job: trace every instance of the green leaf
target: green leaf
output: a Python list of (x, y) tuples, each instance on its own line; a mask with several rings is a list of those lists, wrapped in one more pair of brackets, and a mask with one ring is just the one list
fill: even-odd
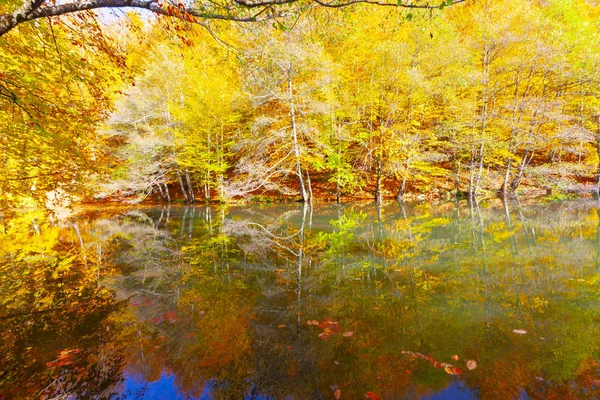
[[(406, 19), (407, 21), (411, 21), (413, 17), (413, 15), (414, 14), (410, 13), (406, 15)], [(399, 2), (400, 4), (400, 1)]]

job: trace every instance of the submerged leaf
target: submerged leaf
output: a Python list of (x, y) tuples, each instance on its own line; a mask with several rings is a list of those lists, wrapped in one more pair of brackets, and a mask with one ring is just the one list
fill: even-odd
[(466, 363), (468, 369), (470, 370), (474, 370), (478, 366), (476, 361), (474, 360), (468, 360)]

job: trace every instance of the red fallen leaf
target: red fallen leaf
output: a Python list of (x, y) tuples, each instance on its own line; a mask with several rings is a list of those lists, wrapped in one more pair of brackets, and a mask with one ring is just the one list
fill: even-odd
[(592, 384), (596, 386), (596, 387), (600, 387), (600, 379), (594, 379), (596, 380), (592, 380)]
[(351, 337), (353, 334), (353, 332), (347, 331), (349, 332), (345, 332), (341, 335), (344, 337)]
[(303, 313), (301, 312), (295, 312), (295, 314), (299, 316), (303, 315)]
[(410, 370), (406, 370), (406, 374), (409, 375), (413, 374), (412, 373), (412, 371)]
[(448, 374), (453, 375), (460, 375), (464, 372), (460, 368), (451, 366), (452, 367), (445, 367), (445, 370)]
[(474, 360), (468, 360), (466, 363), (467, 368), (470, 370), (474, 370), (478, 366), (476, 361)]
[(72, 361), (68, 359), (65, 359), (61, 360), (57, 360), (49, 362), (46, 363), (46, 367), (59, 367), (73, 364), (73, 361)]
[(289, 345), (288, 344), (287, 349), (291, 349), (290, 350), (293, 348), (291, 347), (293, 346)]
[(196, 334), (196, 332), (191, 332), (187, 334), (186, 333), (186, 338), (191, 338), (195, 336)]
[(376, 394), (372, 392), (368, 392), (363, 396), (366, 398), (370, 400), (380, 400), (380, 397)]
[(73, 364), (75, 362), (71, 358), (72, 355), (80, 352), (80, 349), (65, 349), (60, 352), (56, 360), (52, 361), (46, 363), (46, 367), (59, 367)]
[[(320, 323), (319, 324), (317, 320), (317, 324), (320, 328), (324, 329), (323, 328), (329, 327), (329, 325), (331, 325), (333, 321), (328, 317), (327, 317)], [(314, 325), (314, 320), (313, 323)]]
[(456, 361), (460, 360), (459, 359), (459, 356), (457, 355), (452, 355), (451, 358)]
[(159, 315), (149, 320), (150, 323), (157, 325), (165, 321), (165, 316), (163, 315)]
[(319, 334), (318, 337), (322, 339), (326, 339), (332, 334), (327, 332), (323, 332)]
[(342, 390), (338, 389), (334, 392), (334, 398), (337, 400), (339, 400), (341, 397), (341, 391)]
[(282, 329), (286, 327), (286, 325), (284, 324), (282, 324), (277, 326), (279, 327), (277, 328)]
[(62, 350), (59, 354), (59, 358), (66, 357), (64, 356), (69, 356), (72, 354), (76, 354), (80, 352), (81, 350), (77, 348), (75, 349), (68, 349)]
[(318, 326), (319, 324), (320, 323), (316, 320), (312, 320), (312, 325), (314, 325)]
[(173, 323), (177, 322), (177, 315), (176, 317), (177, 312), (175, 311), (170, 311), (166, 313), (165, 314), (165, 318), (169, 323)]
[(435, 368), (442, 368), (442, 367), (441, 363), (440, 363), (436, 361), (435, 361), (433, 365), (434, 365)]

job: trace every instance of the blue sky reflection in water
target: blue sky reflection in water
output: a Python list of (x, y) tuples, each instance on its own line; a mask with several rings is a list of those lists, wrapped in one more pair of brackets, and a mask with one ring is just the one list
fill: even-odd
[(482, 204), (389, 204), (380, 209), (370, 204), (314, 206), (282, 205), (219, 208), (212, 207), (92, 208), (71, 221), (51, 222), (38, 215), (23, 215), (5, 223), (2, 236), (0, 299), (0, 394), (9, 399), (41, 398), (298, 399), (334, 398), (337, 390), (341, 398), (419, 399), (598, 398), (600, 345), (600, 243), (599, 204), (591, 200), (525, 204), (495, 201)]

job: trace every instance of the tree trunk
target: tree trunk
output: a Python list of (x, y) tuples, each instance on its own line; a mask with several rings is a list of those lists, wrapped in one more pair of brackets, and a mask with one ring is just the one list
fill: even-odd
[(195, 203), (196, 200), (195, 200), (193, 187), (190, 180), (188, 169), (186, 167), (185, 172), (186, 183), (189, 191), (189, 196), (190, 202)]
[(381, 155), (377, 155), (377, 159), (376, 174), (377, 174), (376, 183), (375, 200), (376, 204), (381, 205), (382, 203), (382, 164)]
[(510, 184), (510, 190), (513, 194), (517, 190), (521, 182), (524, 175), (524, 171), (531, 161), (534, 154), (534, 150), (526, 150), (526, 151), (520, 164), (517, 174)]
[(308, 203), (312, 203), (313, 198), (313, 194), (311, 181), (308, 169), (306, 172), (307, 176), (307, 180), (308, 194)]
[(188, 198), (183, 182), (181, 174), (179, 170), (176, 170), (181, 189), (185, 202), (187, 203), (189, 202)]
[[(483, 159), (485, 139), (487, 124), (489, 101), (489, 73), (491, 61), (490, 56), (491, 50), (486, 42), (484, 46), (483, 63), (483, 73), (484, 89), (482, 97), (481, 124), (481, 128), (479, 142), (479, 147), (473, 162), (472, 163), (471, 168), (475, 168), (477, 165), (477, 172), (472, 178), (470, 182), (469, 196), (473, 198), (476, 196), (481, 180), (483, 168)], [(474, 174), (473, 170), (470, 174)]]
[(507, 197), (509, 193), (509, 181), (512, 162), (511, 158), (510, 157), (507, 161), (507, 165), (505, 174), (502, 186), (501, 185), (500, 191), (503, 197)]
[(596, 136), (596, 147), (598, 158), (598, 163), (596, 177), (596, 183), (597, 187), (596, 190), (599, 195), (600, 193), (600, 114), (598, 114), (597, 119), (597, 124), (598, 124)]
[(167, 182), (163, 182), (164, 189), (166, 196), (168, 204), (169, 203), (171, 202), (171, 198), (168, 190), (168, 187), (166, 183)]
[(309, 202), (309, 195), (307, 191), (303, 176), (303, 173), (301, 165), (300, 152), (297, 132), (297, 128), (295, 112), (295, 107), (293, 99), (293, 90), (292, 83), (291, 79), (288, 79), (289, 100), (291, 123), (292, 127), (293, 143), (294, 154), (296, 159), (296, 173), (298, 177), (300, 189), (302, 200), (305, 203)]
[(405, 194), (406, 190), (406, 188), (407, 180), (404, 178), (401, 183), (397, 194), (396, 197), (396, 198), (398, 202), (402, 202), (404, 194)]
[(454, 162), (453, 175), (454, 182), (455, 188), (455, 196), (458, 200), (460, 193), (460, 178), (459, 180), (460, 174), (460, 165), (455, 153), (453, 153)]
[(157, 187), (158, 187), (161, 199), (163, 200), (165, 199), (165, 195), (163, 191), (162, 187), (160, 183), (157, 183)]

